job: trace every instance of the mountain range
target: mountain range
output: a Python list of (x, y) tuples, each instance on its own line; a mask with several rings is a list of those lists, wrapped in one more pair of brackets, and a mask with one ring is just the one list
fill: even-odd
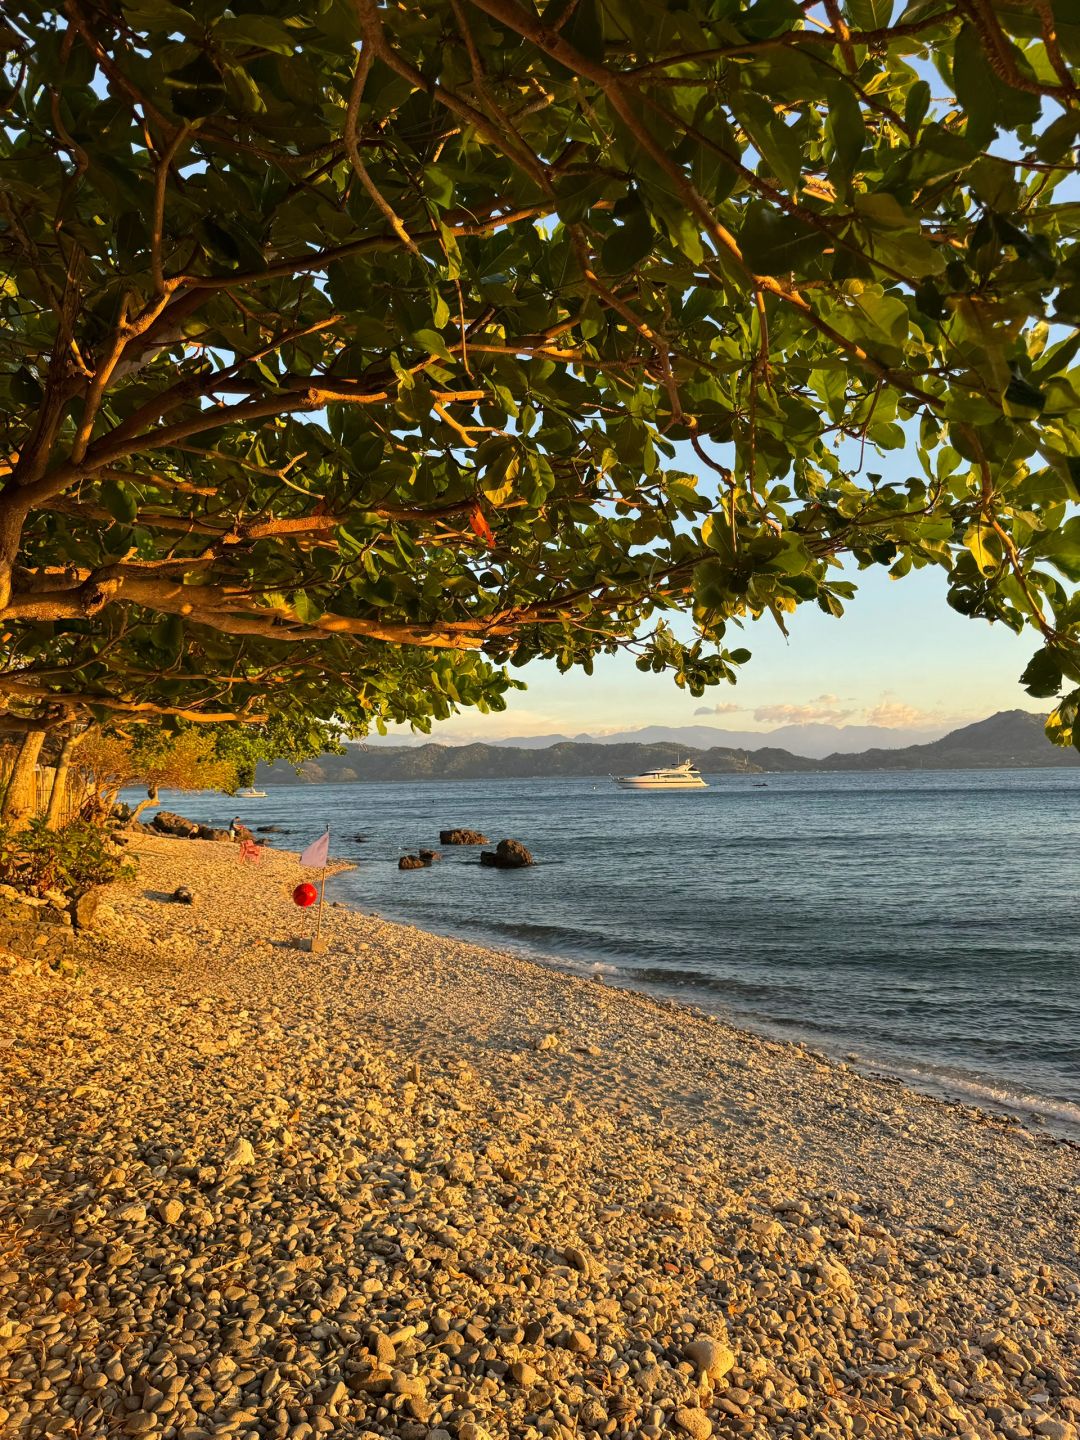
[(948, 726), (895, 728), (875, 725), (846, 725), (812, 723), (784, 725), (769, 731), (738, 731), (705, 724), (674, 726), (653, 725), (637, 729), (598, 734), (583, 732), (571, 736), (557, 733), (495, 739), (481, 742), (449, 736), (436, 742), (411, 734), (368, 738), (369, 748), (414, 748), (433, 743), (456, 747), (482, 743), (500, 748), (526, 749), (547, 749), (570, 743), (595, 745), (670, 744), (702, 750), (717, 748), (749, 750), (765, 747), (785, 749), (798, 756), (824, 758), (832, 754), (858, 753), (871, 748), (892, 749), (933, 742), (948, 732)]
[(929, 742), (896, 749), (873, 748), (854, 754), (837, 752), (821, 758), (799, 755), (775, 746), (748, 748), (713, 745), (705, 750), (667, 741), (622, 741), (607, 736), (603, 743), (565, 740), (540, 749), (490, 744), (387, 746), (348, 745), (342, 755), (325, 754), (303, 765), (298, 774), (285, 762), (259, 767), (258, 782), (275, 784), (336, 783), (583, 776), (636, 773), (690, 757), (704, 774), (873, 770), (916, 770), (1073, 767), (1080, 764), (1080, 752), (1051, 745), (1043, 730), (1045, 718), (1022, 710), (1004, 711)]

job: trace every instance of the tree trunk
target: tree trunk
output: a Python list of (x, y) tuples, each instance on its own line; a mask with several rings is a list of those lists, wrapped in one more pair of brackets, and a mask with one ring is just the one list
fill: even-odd
[(67, 798), (68, 784), (72, 755), (82, 736), (72, 731), (65, 737), (56, 761), (52, 786), (46, 816), (46, 826), (51, 830), (58, 829)]
[(158, 803), (158, 786), (154, 784), (148, 787), (147, 794), (148, 798), (140, 803), (132, 814), (128, 823), (133, 825), (137, 823), (142, 813), (148, 808)]
[(16, 832), (26, 829), (34, 817), (36, 808), (36, 769), (47, 731), (43, 726), (30, 729), (25, 733), (6, 791), (1, 818), (3, 823)]

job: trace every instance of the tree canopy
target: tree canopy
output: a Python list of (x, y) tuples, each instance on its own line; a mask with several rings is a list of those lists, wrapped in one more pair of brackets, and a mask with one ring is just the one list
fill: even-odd
[[(1080, 496), (1080, 260), (1077, 255), (1080, 22), (1066, 0), (822, 0), (430, 0), (422, 5), (350, 0), (69, 0), (60, 6), (9, 0), (0, 181), (0, 628), (6, 648), (0, 696), (8, 711), (249, 718), (298, 710), (355, 727), (501, 704), (514, 665), (542, 656), (568, 667), (625, 644), (695, 693), (746, 662), (732, 625), (809, 603), (840, 615), (859, 567), (943, 568), (953, 607), (1042, 637), (1025, 682), (1039, 696), (1080, 684), (1080, 519), (1070, 510)], [(664, 620), (691, 611), (695, 637), (683, 644)], [(1058, 709), (1057, 738), (1069, 739), (1075, 692)]]

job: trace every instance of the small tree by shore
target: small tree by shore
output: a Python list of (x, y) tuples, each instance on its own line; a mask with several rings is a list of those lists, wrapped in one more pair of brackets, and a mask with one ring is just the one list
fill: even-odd
[(92, 788), (92, 806), (97, 814), (109, 813), (115, 806), (120, 790), (138, 784), (146, 785), (146, 798), (137, 805), (130, 819), (137, 820), (147, 808), (157, 804), (161, 789), (188, 791), (219, 790), (232, 794), (239, 781), (236, 761), (219, 753), (218, 738), (212, 731), (189, 729), (171, 733), (157, 727), (142, 727), (132, 735), (95, 733), (79, 749), (76, 765)]

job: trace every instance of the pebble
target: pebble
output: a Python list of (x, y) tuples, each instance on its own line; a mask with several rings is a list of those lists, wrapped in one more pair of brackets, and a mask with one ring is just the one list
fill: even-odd
[(694, 1440), (708, 1440), (713, 1433), (713, 1424), (705, 1410), (698, 1407), (679, 1406), (674, 1413), (674, 1420), (677, 1427)]
[(685, 1346), (684, 1353), (686, 1357), (702, 1374), (715, 1381), (723, 1378), (735, 1365), (735, 1356), (726, 1344), (712, 1337), (699, 1337)]

